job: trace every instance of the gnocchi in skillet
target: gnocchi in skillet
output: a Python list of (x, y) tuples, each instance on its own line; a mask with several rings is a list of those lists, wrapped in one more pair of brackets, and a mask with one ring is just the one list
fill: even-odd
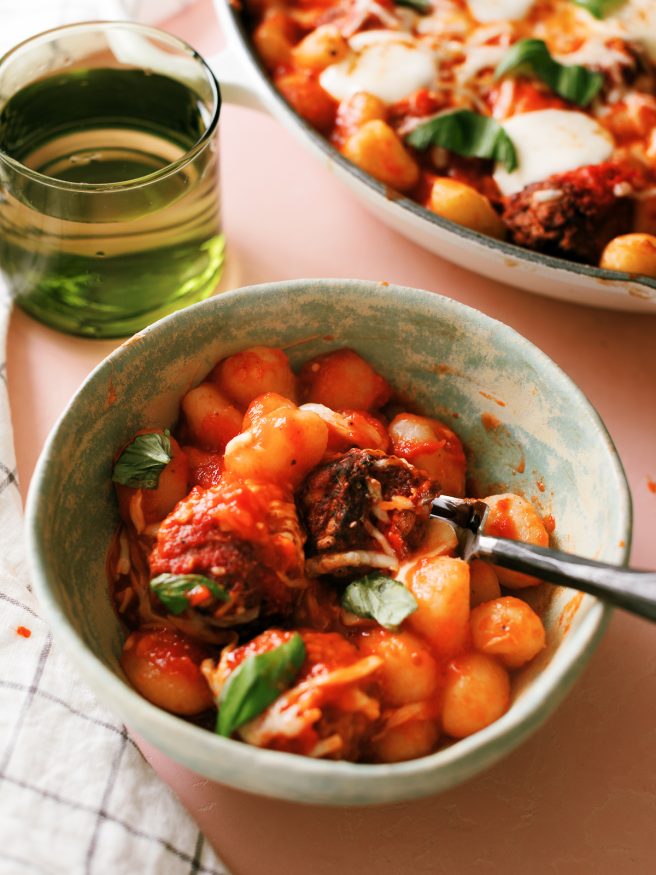
[(551, 255), (621, 271), (656, 277), (656, 4), (651, 0), (308, 0), (245, 0), (245, 15), (255, 48), (277, 88), (292, 108), (354, 164), (386, 186), (404, 194), (434, 214), (488, 236)]
[[(522, 589), (538, 581), (505, 575), (485, 562), (458, 559), (455, 533), (446, 522), (428, 517), (432, 500), (441, 490), (462, 496), (466, 491), (466, 456), (460, 439), (445, 423), (402, 406), (389, 383), (354, 350), (340, 349), (310, 360), (295, 375), (283, 350), (256, 346), (226, 358), (182, 398), (175, 436), (164, 429), (144, 428), (117, 452), (113, 474), (122, 522), (109, 555), (112, 596), (127, 633), (120, 664), (133, 686), (152, 703), (219, 733), (252, 745), (314, 757), (375, 763), (400, 761), (427, 755), (451, 741), (473, 734), (499, 718), (509, 708), (512, 672), (534, 658), (546, 644), (542, 620), (522, 598)], [(533, 543), (547, 544), (548, 535), (538, 512), (521, 496), (507, 494), (487, 497), (493, 531)]]

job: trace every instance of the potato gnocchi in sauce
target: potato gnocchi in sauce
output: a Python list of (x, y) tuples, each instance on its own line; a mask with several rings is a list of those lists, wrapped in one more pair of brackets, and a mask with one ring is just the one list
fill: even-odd
[[(500, 576), (492, 565), (476, 560), (469, 564), (458, 558), (455, 532), (445, 521), (429, 518), (432, 499), (442, 491), (464, 496), (466, 459), (461, 440), (445, 422), (403, 408), (386, 379), (354, 350), (339, 349), (306, 362), (296, 376), (283, 350), (255, 346), (224, 359), (181, 399), (180, 418), (172, 436), (167, 429), (144, 428), (118, 451), (113, 474), (122, 522), (109, 556), (112, 597), (128, 633), (120, 663), (131, 684), (150, 702), (224, 735), (256, 746), (314, 757), (369, 762), (395, 762), (427, 755), (449, 742), (475, 733), (503, 715), (510, 705), (511, 673), (534, 658), (546, 644), (542, 620), (519, 595), (537, 580)], [(514, 494), (487, 497), (495, 532), (544, 545), (548, 538), (543, 522), (528, 501)]]

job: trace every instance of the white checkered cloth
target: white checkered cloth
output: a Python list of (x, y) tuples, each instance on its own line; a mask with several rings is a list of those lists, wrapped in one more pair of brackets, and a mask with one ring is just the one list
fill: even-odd
[[(6, 383), (5, 344), (10, 304), (0, 276), (0, 875), (133, 875), (139, 873), (162, 875), (227, 875), (227, 870), (219, 861), (190, 816), (146, 762), (124, 727), (101, 706), (51, 639), (49, 629), (41, 619), (27, 576), (22, 538), (22, 509), (18, 488)], [(32, 32), (61, 22), (101, 17), (125, 17), (150, 0), (136, 0), (111, 16), (107, 4), (52, 2), (0, 2), (0, 49)], [(185, 4), (179, 0), (151, 0), (159, 16)], [(16, 25), (14, 41), (7, 32), (8, 21)], [(28, 638), (16, 632), (22, 627), (32, 633)]]

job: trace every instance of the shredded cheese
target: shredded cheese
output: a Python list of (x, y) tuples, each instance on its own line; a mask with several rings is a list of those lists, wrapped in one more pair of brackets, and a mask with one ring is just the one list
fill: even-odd
[(368, 550), (353, 550), (340, 553), (330, 554), (319, 557), (314, 557), (306, 561), (306, 573), (311, 577), (338, 572), (343, 569), (348, 568), (367, 567), (394, 570), (398, 569), (398, 560), (394, 557)]
[(340, 28), (343, 36), (348, 37), (357, 32), (367, 19), (371, 17), (377, 18), (380, 22), (390, 28), (397, 28), (399, 23), (394, 14), (374, 0), (353, 0), (349, 15), (346, 22)]
[(131, 568), (129, 542), (125, 531), (121, 531), (119, 538), (119, 555), (115, 569), (116, 577), (129, 574)]
[(387, 555), (395, 557), (395, 554), (393, 549), (385, 537), (369, 520), (364, 520), (364, 527), (370, 536), (379, 543), (382, 549)]
[(141, 534), (144, 530), (146, 526), (145, 519), (142, 507), (142, 490), (138, 489), (130, 498), (129, 507), (129, 514), (132, 522), (137, 533)]
[(542, 189), (544, 190), (537, 191), (533, 193), (532, 198), (533, 202), (538, 204), (550, 202), (559, 199), (563, 196), (562, 190), (556, 189)]
[(456, 68), (455, 73), (458, 83), (465, 84), (475, 78), (478, 74), (487, 69), (493, 70), (498, 64), (506, 53), (508, 49), (504, 46), (496, 45), (483, 45), (479, 46), (469, 46), (466, 51), (465, 61)]

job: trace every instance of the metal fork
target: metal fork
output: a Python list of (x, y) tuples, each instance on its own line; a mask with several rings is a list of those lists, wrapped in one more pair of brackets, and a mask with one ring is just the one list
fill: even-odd
[(472, 499), (461, 499), (442, 495), (432, 501), (431, 516), (446, 520), (456, 529), (461, 557), (466, 560), (477, 557), (487, 559), (505, 568), (534, 575), (543, 580), (586, 592), (625, 610), (656, 621), (656, 572), (622, 568), (555, 550), (484, 534), (485, 521), (489, 509), (483, 501)]

